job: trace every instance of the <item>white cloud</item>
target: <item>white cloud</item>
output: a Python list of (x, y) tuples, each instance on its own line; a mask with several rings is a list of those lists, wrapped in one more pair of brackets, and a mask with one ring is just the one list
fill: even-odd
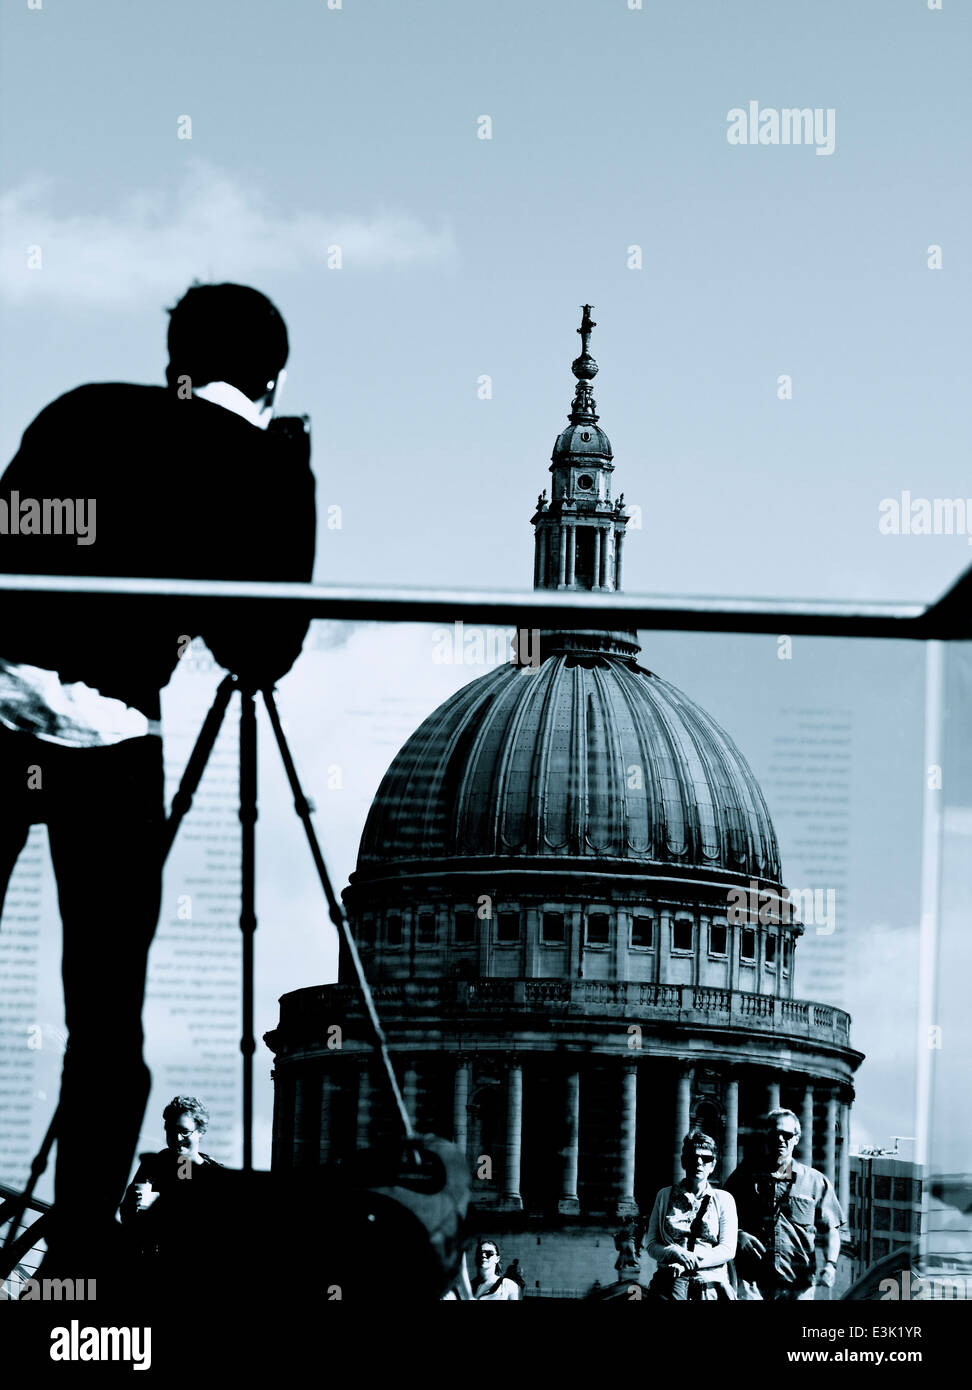
[[(37, 294), (75, 303), (118, 304), (177, 296), (192, 279), (247, 281), (271, 274), (317, 271), (323, 274), (343, 273), (328, 269), (328, 247), (340, 246), (344, 271), (445, 262), (456, 256), (455, 240), (448, 225), (433, 227), (407, 214), (385, 211), (363, 217), (306, 211), (282, 212), (259, 187), (245, 186), (210, 165), (195, 163), (175, 190), (135, 193), (113, 208), (98, 212), (67, 213), (55, 210), (55, 188), (51, 180), (35, 180), (0, 196), (0, 295), (16, 302)], [(29, 269), (30, 247), (40, 250), (41, 269)]]

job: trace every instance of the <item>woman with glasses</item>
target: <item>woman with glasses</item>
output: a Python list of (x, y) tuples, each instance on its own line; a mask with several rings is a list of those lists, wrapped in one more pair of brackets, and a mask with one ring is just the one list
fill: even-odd
[(649, 1297), (665, 1301), (705, 1301), (736, 1298), (728, 1275), (728, 1263), (736, 1256), (737, 1218), (734, 1198), (727, 1192), (709, 1185), (717, 1159), (717, 1148), (712, 1138), (700, 1130), (693, 1130), (683, 1141), (681, 1156), (684, 1176), (680, 1183), (659, 1190), (649, 1221), (646, 1237), (647, 1251), (658, 1267), (649, 1287)]
[(472, 1296), (478, 1300), (519, 1300), (519, 1286), (512, 1280), (499, 1273), (499, 1265), (500, 1253), (496, 1242), (484, 1238), (478, 1243), (475, 1259), (475, 1271), (471, 1280)]
[(512, 1279), (499, 1273), (500, 1254), (496, 1242), (484, 1237), (477, 1245), (474, 1262), (474, 1271), (470, 1279), (465, 1254), (463, 1258), (459, 1280), (444, 1296), (445, 1300), (467, 1299), (486, 1300), (503, 1300), (518, 1301), (520, 1296), (520, 1286)]

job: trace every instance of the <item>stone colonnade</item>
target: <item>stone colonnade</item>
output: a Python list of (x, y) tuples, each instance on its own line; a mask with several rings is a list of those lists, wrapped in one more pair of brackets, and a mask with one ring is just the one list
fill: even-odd
[[(821, 1169), (834, 1184), (846, 1213), (849, 1199), (849, 1106), (835, 1083), (805, 1080), (800, 1104), (793, 1106), (801, 1121), (801, 1136), (795, 1156), (812, 1165), (815, 1150), (822, 1155)], [(495, 1187), (495, 1207), (504, 1210), (522, 1210), (521, 1178), (523, 1151), (524, 1083), (522, 1060), (515, 1055), (504, 1060), (500, 1141), (502, 1169)], [(557, 1083), (561, 1088), (564, 1142), (559, 1152), (558, 1210), (565, 1215), (581, 1213), (578, 1186), (584, 1157), (583, 1142), (584, 1079), (579, 1060), (576, 1066), (567, 1065)], [(310, 1074), (297, 1075), (293, 1093), (293, 1160), (297, 1165), (327, 1162), (333, 1146), (331, 1100), (339, 1083), (332, 1074), (321, 1076), (320, 1107), (308, 1103), (308, 1087), (316, 1084)], [(617, 1126), (619, 1145), (613, 1181), (617, 1213), (622, 1216), (638, 1212), (635, 1195), (638, 1131), (638, 1068), (645, 1063), (620, 1061)], [(720, 1170), (723, 1178), (738, 1165), (741, 1086), (751, 1113), (754, 1097), (759, 1112), (780, 1107), (780, 1080), (766, 1078), (766, 1068), (737, 1068), (723, 1076), (721, 1094), (724, 1128)], [(674, 1103), (669, 1121), (672, 1182), (681, 1179), (680, 1147), (693, 1118), (693, 1104), (708, 1097), (694, 1090), (695, 1071), (689, 1063), (681, 1063), (675, 1075)], [(460, 1055), (454, 1059), (452, 1082), (452, 1139), (464, 1150), (470, 1142), (469, 1109), (474, 1086), (473, 1059)], [(358, 1070), (355, 1143), (362, 1148), (372, 1139), (373, 1081), (367, 1067)], [(415, 1119), (419, 1090), (418, 1059), (408, 1057), (400, 1071), (406, 1107)], [(815, 1099), (824, 1111), (823, 1133), (815, 1132)], [(665, 1133), (664, 1116), (653, 1128), (652, 1143)], [(275, 1154), (284, 1138), (275, 1124)], [(843, 1139), (837, 1160), (838, 1125)]]
[[(577, 558), (577, 528), (585, 523), (572, 518), (565, 519), (558, 524), (545, 526), (539, 532), (535, 548), (534, 583), (535, 588), (573, 588), (576, 582)], [(593, 575), (593, 589), (598, 590), (620, 589), (622, 576), (622, 548), (624, 533), (617, 525), (617, 520), (613, 513), (605, 513), (592, 523), (587, 522), (594, 534)], [(613, 565), (610, 544), (612, 532), (614, 536)]]

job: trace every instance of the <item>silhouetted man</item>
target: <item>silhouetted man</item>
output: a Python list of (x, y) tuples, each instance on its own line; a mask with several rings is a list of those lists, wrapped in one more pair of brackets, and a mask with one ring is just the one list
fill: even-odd
[[(0, 629), (0, 901), (32, 823), (47, 823), (63, 927), (63, 978), (69, 1039), (62, 1077), (55, 1184), (55, 1225), (48, 1243), (52, 1265), (81, 1250), (89, 1256), (116, 1234), (112, 1222), (130, 1170), (151, 1079), (142, 1057), (141, 1018), (147, 957), (160, 907), (163, 776), (159, 694), (194, 635), (201, 633), (219, 662), (254, 686), (271, 684), (288, 670), (299, 653), (308, 623), (282, 617), (255, 627), (252, 611), (216, 613), (190, 601), (132, 599), (80, 611), (75, 600), (58, 620), (29, 602), (7, 603)], [(248, 580), (311, 580), (315, 538), (314, 484), (307, 445), (269, 427), (289, 350), (286, 325), (271, 301), (251, 288), (225, 284), (193, 286), (169, 315), (167, 388), (114, 383), (82, 386), (51, 403), (30, 425), (0, 484), (0, 572)]]

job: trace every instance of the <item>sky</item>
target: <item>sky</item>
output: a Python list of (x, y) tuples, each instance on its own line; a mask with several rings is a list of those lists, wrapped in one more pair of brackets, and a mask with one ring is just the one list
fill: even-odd
[[(594, 304), (595, 398), (615, 452), (615, 485), (641, 513), (624, 558), (628, 593), (932, 600), (970, 563), (969, 535), (885, 535), (877, 528), (882, 499), (968, 497), (969, 100), (970, 12), (954, 0), (931, 12), (923, 0), (750, 0), (742, 6), (715, 0), (489, 0), (290, 0), (168, 0), (164, 6), (119, 0), (44, 0), (40, 10), (6, 0), (0, 15), (0, 306), (0, 454), (7, 459), (44, 403), (85, 380), (163, 381), (166, 312), (194, 278), (251, 282), (273, 297), (289, 323), (292, 351), (282, 409), (311, 414), (319, 508), (340, 507), (341, 527), (319, 531), (318, 582), (504, 588), (527, 586), (533, 569), (529, 517), (571, 400), (581, 303)], [(860, 741), (855, 787), (859, 918), (880, 950), (854, 977), (862, 1048), (877, 1059), (860, 1112), (863, 1138), (884, 1142), (910, 1059), (896, 1053), (895, 1016), (909, 1017), (917, 907), (922, 667), (916, 649), (805, 643), (785, 673), (764, 638), (721, 647), (714, 640), (655, 634), (645, 661), (713, 710), (761, 772), (771, 757), (765, 731), (793, 686), (854, 705)], [(434, 665), (426, 628), (326, 628), (281, 689), (339, 887), (346, 881), (370, 798), (400, 742), (436, 704), (477, 672)], [(257, 1033), (273, 1026), (278, 993), (331, 978), (334, 946), (264, 733), (261, 907), (261, 978)], [(728, 143), (728, 112), (750, 105), (834, 110), (835, 149)], [(187, 732), (189, 706), (176, 683), (166, 697), (169, 726)], [(329, 797), (326, 768), (356, 748), (340, 796)], [(264, 1140), (269, 1126), (269, 1075), (257, 1097)]]
[[(933, 12), (920, 0), (750, 0), (744, 4), (610, 0), (347, 0), (335, 11), (322, 0), (170, 0), (164, 5), (46, 0), (39, 11), (9, 0), (3, 11), (0, 123), (4, 154), (0, 291), (5, 305), (0, 450), (9, 457), (25, 425), (46, 401), (86, 379), (163, 380), (165, 313), (193, 277), (250, 281), (274, 297), (290, 325), (293, 349), (283, 408), (312, 415), (320, 501), (341, 507), (342, 527), (321, 538), (317, 577), (334, 581), (505, 586), (521, 551), (542, 468), (569, 406), (580, 302), (595, 304), (596, 394), (629, 502), (641, 507), (645, 543), (631, 549), (628, 592), (930, 599), (972, 560), (967, 537), (880, 534), (879, 502), (900, 496), (952, 498), (968, 495), (967, 315), (970, 216), (968, 66), (972, 16), (952, 0)], [(750, 103), (835, 110), (835, 148), (729, 145), (727, 113)], [(328, 246), (342, 247), (342, 268), (328, 269)], [(782, 374), (792, 377), (792, 400), (777, 399)], [(931, 245), (942, 247), (942, 270), (927, 268)], [(27, 269), (29, 246), (41, 247), (41, 269)], [(631, 246), (641, 247), (642, 270), (627, 269)]]

